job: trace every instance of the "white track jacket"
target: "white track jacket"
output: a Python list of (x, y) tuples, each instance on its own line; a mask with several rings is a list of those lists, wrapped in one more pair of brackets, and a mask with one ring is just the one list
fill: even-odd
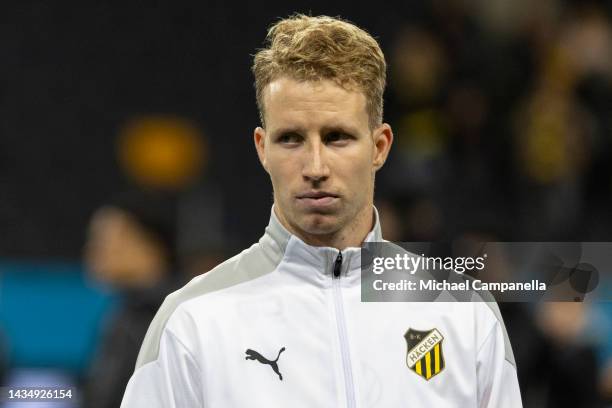
[[(512, 349), (496, 304), (485, 302), (419, 302), (361, 303), (360, 248), (349, 248), (340, 252), (334, 248), (310, 246), (291, 234), (280, 224), (273, 211), (269, 225), (259, 242), (168, 296), (151, 324), (140, 351), (135, 371), (128, 384), (121, 408), (300, 408), (388, 408), (411, 407), (446, 408), (515, 408), (522, 407)], [(377, 213), (376, 224), (366, 240), (382, 241)]]

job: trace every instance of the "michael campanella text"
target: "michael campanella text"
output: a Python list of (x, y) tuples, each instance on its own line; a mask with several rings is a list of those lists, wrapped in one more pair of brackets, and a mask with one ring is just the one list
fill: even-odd
[(375, 280), (373, 283), (374, 290), (381, 291), (415, 291), (420, 290), (443, 291), (456, 291), (481, 290), (502, 292), (511, 291), (546, 291), (546, 284), (537, 280), (532, 280), (529, 282), (483, 282), (480, 280), (477, 279), (473, 280), (466, 280), (462, 282), (449, 282), (445, 280), (440, 281), (432, 280), (423, 280), (416, 282), (415, 281), (403, 280), (392, 282), (385, 282), (382, 280)]

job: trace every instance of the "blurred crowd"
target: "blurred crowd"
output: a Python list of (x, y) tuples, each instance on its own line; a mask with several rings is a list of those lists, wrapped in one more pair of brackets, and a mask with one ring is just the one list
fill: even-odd
[(596, 2), (565, 2), (546, 0), (533, 5), (519, 1), (433, 2), (425, 14), (401, 29), (390, 52), (390, 90), (387, 103), (387, 119), (395, 126), (396, 142), (393, 159), (383, 175), (384, 203), (400, 208), (403, 228), (395, 232), (400, 239), (432, 239), (461, 228), (474, 220), (496, 223), (507, 239), (528, 240), (609, 240), (612, 234), (609, 206), (612, 195), (612, 105), (612, 37), (609, 8)]
[[(385, 117), (394, 129), (395, 143), (389, 161), (378, 175), (376, 201), (387, 241), (436, 241), (476, 235), (484, 241), (612, 241), (612, 14), (612, 1), (433, 0), (424, 3), (394, 30), (390, 41), (383, 43), (390, 68), (388, 89), (385, 98)], [(92, 212), (83, 253), (84, 266), (92, 278), (114, 288), (121, 296), (120, 306), (104, 319), (101, 339), (87, 371), (79, 379), (83, 407), (118, 407), (149, 323), (166, 295), (196, 275), (206, 272), (236, 250), (227, 231), (226, 197), (213, 172), (206, 171), (209, 157), (215, 156), (206, 137), (192, 120), (171, 115), (143, 116), (127, 122), (117, 136), (117, 164), (132, 183), (131, 191), (111, 197)], [(515, 353), (525, 408), (612, 407), (612, 305), (597, 301), (581, 303), (500, 304)], [(0, 352), (0, 368), (8, 366)]]

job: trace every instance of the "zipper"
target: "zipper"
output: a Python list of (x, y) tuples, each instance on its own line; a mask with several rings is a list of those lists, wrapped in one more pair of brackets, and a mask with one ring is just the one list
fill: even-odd
[(340, 277), (342, 262), (342, 254), (340, 250), (334, 263), (333, 274), (334, 278), (338, 278)]
[(333, 269), (332, 286), (336, 316), (337, 327), (339, 338), (346, 394), (347, 408), (355, 408), (356, 404), (352, 366), (350, 357), (349, 348), (348, 337), (344, 312), (340, 282), (342, 263), (342, 254), (340, 250), (335, 260)]

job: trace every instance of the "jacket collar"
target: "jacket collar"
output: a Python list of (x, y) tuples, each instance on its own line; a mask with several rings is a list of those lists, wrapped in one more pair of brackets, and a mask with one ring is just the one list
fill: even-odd
[[(291, 233), (281, 224), (272, 206), (270, 220), (261, 243), (265, 245), (273, 245), (275, 252), (279, 252), (284, 262), (310, 267), (308, 279), (329, 280), (333, 274), (334, 265), (339, 253), (338, 249), (330, 247), (314, 246), (310, 245)], [(342, 250), (342, 260), (341, 273), (344, 283), (349, 283), (358, 280), (360, 276), (361, 247), (349, 247)], [(375, 220), (373, 228), (363, 242), (377, 242), (382, 241), (382, 236), (378, 211), (373, 207)], [(300, 271), (304, 268), (291, 268), (291, 270)], [(312, 268), (319, 273), (312, 274)]]

